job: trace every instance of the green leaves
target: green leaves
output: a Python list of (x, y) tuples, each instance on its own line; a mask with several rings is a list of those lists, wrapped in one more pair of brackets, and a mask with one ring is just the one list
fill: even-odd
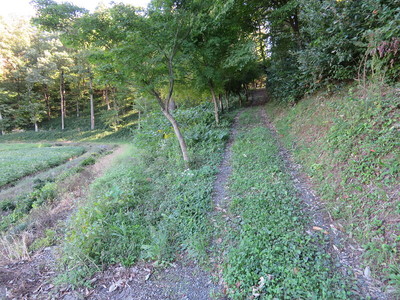
[(33, 23), (37, 24), (41, 26), (46, 30), (51, 31), (60, 31), (67, 30), (74, 20), (76, 18), (88, 12), (86, 9), (73, 5), (72, 3), (66, 2), (62, 4), (58, 4), (57, 2), (50, 0), (32, 0), (34, 6), (37, 10), (37, 16), (33, 19)]

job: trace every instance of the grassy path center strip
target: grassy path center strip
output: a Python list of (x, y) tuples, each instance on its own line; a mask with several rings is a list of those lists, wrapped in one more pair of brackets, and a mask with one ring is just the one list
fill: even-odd
[(256, 107), (243, 112), (239, 120), (239, 129), (232, 150), (232, 173), (230, 181), (231, 204), (228, 212), (235, 218), (229, 224), (230, 230), (228, 246), (223, 274), (228, 287), (229, 296), (236, 300), (251, 297), (260, 297), (264, 299), (348, 299), (351, 295), (340, 272), (334, 269), (329, 253), (325, 249), (326, 242), (322, 233), (307, 234), (308, 217), (301, 208), (301, 200), (296, 197), (291, 179), (279, 155), (279, 148), (270, 132), (263, 125)]

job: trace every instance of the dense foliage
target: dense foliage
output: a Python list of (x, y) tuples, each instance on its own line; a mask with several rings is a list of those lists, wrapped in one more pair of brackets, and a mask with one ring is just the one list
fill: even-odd
[(274, 5), (275, 1), (269, 1), (271, 6), (266, 9), (263, 5), (259, 7), (268, 32), (269, 53), (270, 57), (266, 66), (268, 77), (268, 87), (275, 98), (286, 102), (297, 101), (306, 93), (321, 87), (340, 81), (357, 79), (364, 81), (371, 75), (383, 82), (392, 82), (399, 79), (400, 69), (399, 51), (400, 43), (400, 0), (390, 1), (379, 0), (357, 1), (350, 0), (342, 1), (331, 0), (315, 1), (289, 0), (291, 1), (280, 1), (278, 6)]
[(3, 133), (16, 128), (36, 127), (45, 118), (74, 114), (78, 116), (84, 111), (92, 113), (91, 122), (94, 129), (95, 111), (101, 110), (109, 125), (116, 129), (121, 121), (120, 114), (144, 95), (159, 102), (167, 113), (170, 100), (182, 103), (188, 100), (187, 94), (202, 93), (213, 100), (216, 123), (223, 104), (217, 97), (225, 92), (239, 93), (265, 72), (269, 91), (272, 96), (286, 102), (298, 101), (304, 94), (325, 85), (330, 86), (336, 82), (357, 79), (364, 82), (370, 75), (381, 82), (392, 82), (399, 79), (400, 0), (337, 1), (333, 0), (314, 1), (293, 0), (277, 1), (241, 0), (227, 1), (153, 1), (146, 10), (120, 4), (107, 8), (100, 8), (92, 13), (68, 3), (58, 4), (54, 1), (36, 0), (34, 4), (38, 12), (33, 21), (37, 28), (24, 21), (11, 22), (1, 19), (2, 64), (0, 74), (0, 128)]

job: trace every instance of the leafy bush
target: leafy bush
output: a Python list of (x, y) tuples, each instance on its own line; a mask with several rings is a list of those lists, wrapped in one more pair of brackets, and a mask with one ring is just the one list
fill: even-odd
[[(369, 76), (377, 77), (382, 81), (389, 81), (394, 82), (399, 78), (400, 70), (400, 62), (399, 58), (400, 14), (399, 1), (377, 1), (373, 0), (361, 1), (335, 1), (329, 0), (317, 1), (300, 0), (289, 1), (280, 8), (274, 7), (273, 12), (266, 17), (270, 23), (267, 27), (271, 27), (271, 56), (267, 66), (268, 84), (271, 94), (275, 99), (285, 102), (299, 101), (303, 95), (325, 86), (329, 86), (333, 83), (356, 79), (365, 79)], [(300, 20), (298, 31), (281, 24), (287, 21), (288, 15), (295, 16)]]

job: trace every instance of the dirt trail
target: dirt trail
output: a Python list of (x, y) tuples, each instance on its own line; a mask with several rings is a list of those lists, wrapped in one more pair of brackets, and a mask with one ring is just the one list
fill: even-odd
[[(141, 263), (129, 268), (118, 266), (111, 266), (106, 270), (95, 275), (92, 279), (93, 289), (82, 288), (74, 291), (68, 286), (57, 290), (50, 281), (57, 273), (55, 262), (57, 254), (57, 247), (49, 247), (27, 260), (12, 264), (0, 266), (0, 300), (7, 291), (9, 299), (115, 299), (156, 300), (173, 299), (204, 300), (224, 298), (221, 288), (223, 284), (221, 277), (222, 249), (218, 249), (222, 237), (216, 236), (213, 241), (212, 250), (217, 250), (212, 258), (214, 276), (221, 278), (218, 284), (213, 283), (211, 272), (206, 272), (199, 266), (183, 256), (177, 259), (177, 262), (162, 268), (150, 263)], [(390, 299), (379, 289), (379, 284), (368, 277), (366, 270), (361, 270), (358, 258), (362, 249), (353, 242), (341, 232), (339, 224), (335, 223), (324, 209), (307, 176), (301, 171), (301, 167), (293, 161), (291, 155), (282, 145), (274, 127), (266, 115), (264, 107), (260, 106), (259, 110), (263, 124), (275, 137), (280, 147), (280, 155), (286, 166), (287, 170), (291, 175), (293, 182), (299, 196), (304, 202), (305, 210), (311, 215), (313, 222), (309, 228), (320, 228), (328, 233), (330, 238), (330, 251), (337, 259), (341, 263), (343, 272), (351, 271), (357, 280), (357, 287), (355, 291), (361, 299), (372, 299), (383, 300)], [(82, 201), (87, 194), (87, 188), (92, 181), (103, 173), (111, 164), (111, 159), (123, 152), (123, 148), (119, 148), (112, 154), (102, 158), (94, 165), (88, 168), (66, 186), (66, 192), (61, 202), (49, 212), (56, 216), (56, 220), (65, 220), (72, 212), (77, 202)], [(231, 164), (232, 148), (237, 132), (238, 121), (241, 111), (234, 120), (230, 135), (213, 189), (212, 199), (215, 209), (210, 215), (211, 219), (225, 216), (229, 202), (227, 184), (232, 171)], [(255, 105), (266, 101), (265, 91), (255, 91), (251, 95)]]
[(221, 164), (219, 167), (219, 171), (214, 183), (212, 196), (213, 202), (217, 210), (222, 207), (226, 206), (228, 197), (227, 189), (228, 179), (232, 172), (231, 162), (232, 150), (232, 146), (234, 142), (237, 132), (238, 120), (240, 116), (241, 112), (239, 112), (236, 116), (233, 123), (229, 139), (226, 145)]
[[(12, 263), (3, 258), (0, 263), (0, 299), (42, 299), (49, 299), (51, 294), (58, 300), (60, 295), (54, 294), (54, 287), (51, 281), (55, 276), (57, 272), (56, 262), (58, 246), (54, 246), (46, 248), (30, 257), (26, 254), (23, 260)], [(81, 172), (73, 176), (65, 183), (61, 187), (64, 192), (59, 197), (59, 201), (54, 205), (50, 207), (45, 207), (39, 212), (37, 216), (30, 216), (33, 218), (33, 228), (24, 235), (28, 240), (30, 235), (47, 228), (54, 228), (61, 225), (71, 214), (79, 203), (84, 200), (87, 195), (89, 186), (94, 180), (102, 175), (112, 164), (113, 159), (125, 151), (123, 146), (116, 149), (113, 153), (100, 158), (94, 165), (87, 167)], [(40, 222), (34, 222), (40, 218)]]
[[(86, 291), (88, 295), (88, 299), (106, 299), (153, 300), (176, 299), (199, 300), (226, 299), (223, 294), (222, 281), (217, 284), (213, 282), (213, 273), (215, 278), (220, 277), (221, 269), (220, 270), (221, 257), (215, 256), (210, 259), (214, 266), (212, 273), (204, 271), (201, 267), (184, 257), (182, 257), (173, 264), (165, 268), (158, 268), (149, 263), (148, 264), (142, 263), (130, 268), (125, 268), (118, 266), (110, 267), (105, 273), (99, 273), (95, 278), (97, 289), (90, 291)], [(212, 200), (215, 207), (210, 216), (213, 219), (218, 214), (224, 211), (229, 202), (227, 187), (228, 179), (232, 171), (230, 163), (232, 153), (231, 149), (237, 132), (238, 119), (240, 115), (240, 111), (235, 118), (231, 130), (229, 139), (225, 147), (222, 161), (219, 167), (219, 171), (213, 186)], [(79, 299), (79, 296), (84, 295), (85, 291), (82, 290), (74, 293), (68, 300), (73, 299)], [(213, 249), (218, 244), (217, 237), (213, 241)]]
[(341, 224), (333, 220), (329, 213), (324, 207), (320, 199), (314, 189), (308, 176), (302, 170), (302, 166), (294, 162), (292, 155), (282, 144), (274, 126), (270, 121), (263, 106), (260, 109), (260, 114), (265, 127), (268, 128), (277, 141), (279, 148), (280, 156), (284, 163), (288, 173), (290, 174), (297, 194), (303, 202), (305, 211), (311, 216), (312, 224), (310, 224), (310, 230), (319, 230), (325, 232), (329, 237), (329, 251), (332, 255), (340, 263), (343, 274), (353, 274), (356, 286), (353, 291), (358, 299), (390, 300), (389, 296), (382, 292), (383, 283), (375, 280), (369, 276), (369, 268), (362, 269), (360, 259), (363, 250), (357, 243), (343, 232)]
[(79, 156), (75, 158), (71, 159), (64, 163), (55, 167), (38, 172), (24, 177), (20, 179), (15, 183), (9, 184), (5, 186), (0, 187), (0, 201), (10, 198), (15, 198), (20, 195), (30, 193), (33, 189), (33, 181), (37, 179), (44, 180), (47, 178), (55, 178), (59, 175), (67, 170), (72, 168), (76, 166), (85, 159), (91, 155), (95, 153), (100, 153), (112, 150), (113, 145), (88, 144), (62, 143), (56, 143), (59, 144), (64, 144), (70, 146), (83, 146), (86, 152)]

